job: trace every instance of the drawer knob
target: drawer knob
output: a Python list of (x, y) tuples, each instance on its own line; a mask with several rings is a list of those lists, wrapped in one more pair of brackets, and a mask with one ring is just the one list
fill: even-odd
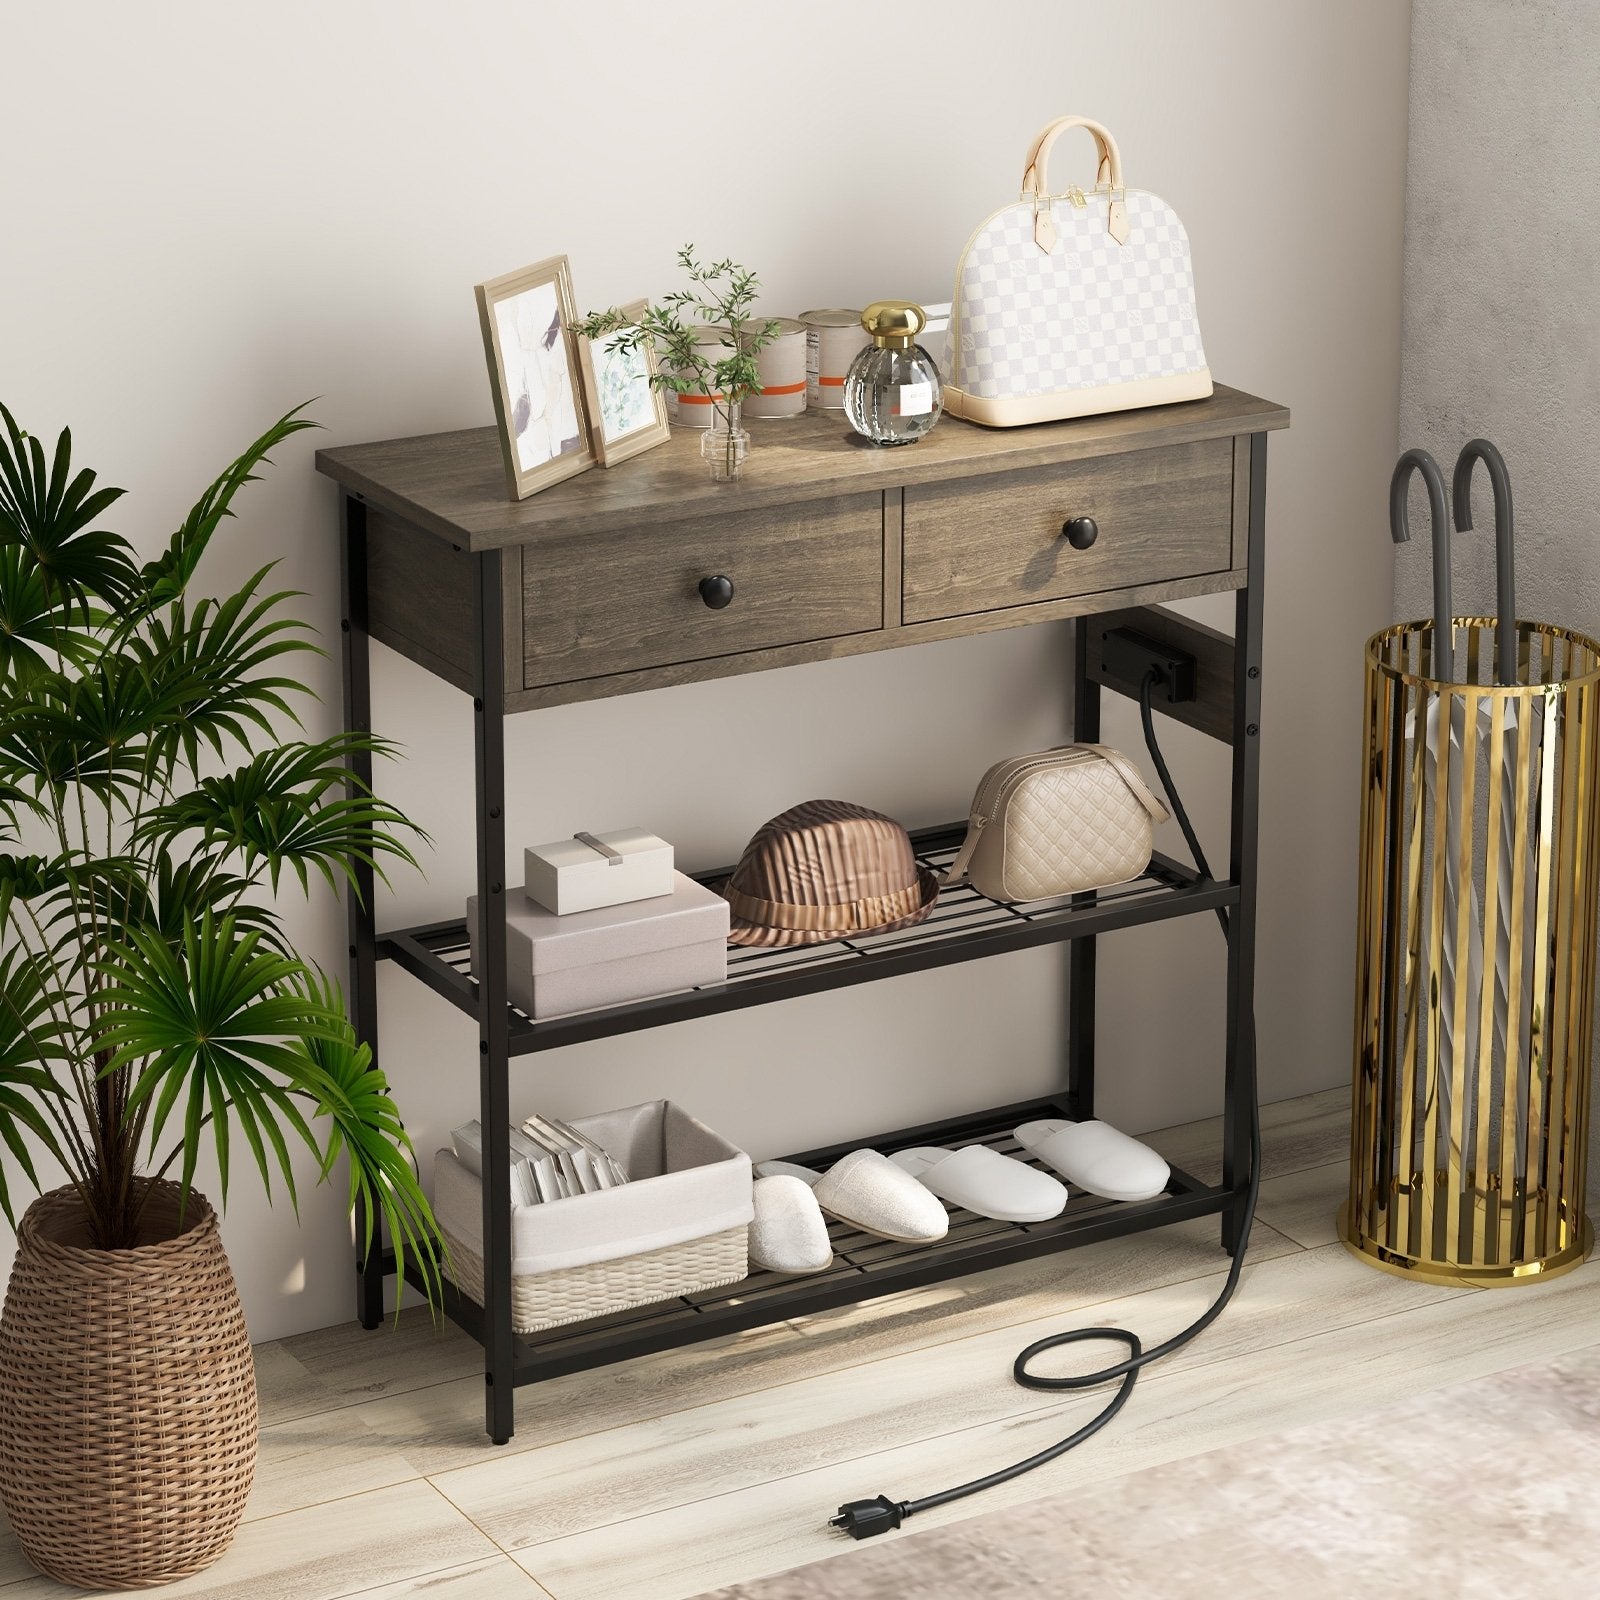
[(1097, 541), (1099, 531), (1097, 523), (1094, 518), (1081, 516), (1069, 519), (1063, 524), (1062, 535), (1076, 550), (1087, 550)]
[(734, 596), (734, 584), (725, 574), (703, 577), (698, 586), (698, 591), (706, 606), (713, 609), (722, 609), (730, 604)]

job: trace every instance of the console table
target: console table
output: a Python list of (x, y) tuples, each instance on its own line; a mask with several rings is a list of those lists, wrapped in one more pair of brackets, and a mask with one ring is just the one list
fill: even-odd
[[(1241, 1222), (1255, 1073), (1250, 1026), (1254, 959), (1266, 433), (1289, 425), (1285, 408), (1222, 386), (1205, 401), (999, 432), (948, 418), (914, 447), (872, 448), (827, 414), (759, 424), (745, 482), (713, 485), (690, 432), (614, 470), (592, 470), (523, 502), (507, 502), (496, 433), (483, 429), (321, 450), (316, 465), (340, 487), (346, 726), (369, 729), (369, 638), (381, 641), (471, 696), (475, 726), (477, 871), (483, 976), (472, 976), (463, 919), (378, 931), (371, 870), (359, 871), (348, 905), (352, 1017), (377, 1054), (376, 961), (391, 960), (477, 1020), (484, 1157), (485, 1304), (447, 1287), (447, 1311), (485, 1347), (486, 1430), (498, 1444), (512, 1437), (517, 1385), (1106, 1237), (1218, 1212), (1231, 1250)], [(1195, 659), (1196, 697), (1158, 709), (1232, 746), (1231, 861), (1223, 882), (1159, 854), (1136, 883), (1027, 906), (993, 902), (967, 886), (944, 892), (931, 920), (900, 932), (791, 949), (732, 950), (725, 983), (538, 1023), (506, 1002), (504, 717), (553, 705), (1066, 618), (1079, 618), (1072, 686), (1076, 738), (1098, 739), (1101, 691), (1140, 692), (1105, 635), (1125, 625)], [(1020, 1226), (955, 1213), (947, 1239), (929, 1247), (891, 1244), (834, 1225), (835, 1268), (812, 1278), (758, 1272), (736, 1285), (530, 1336), (513, 1334), (510, 1303), (509, 1068), (513, 1056), (1057, 941), (1071, 941), (1066, 1079), (1058, 1095), (792, 1157), (822, 1167), (852, 1148), (985, 1141), (1010, 1152), (1013, 1127), (1041, 1114), (1086, 1119), (1094, 1114), (1096, 936), (1112, 929), (1229, 907), (1223, 1180), (1210, 1186), (1174, 1169), (1165, 1195), (1125, 1205), (1076, 1194), (1058, 1219)], [(368, 1329), (380, 1325), (394, 1254), (379, 1243), (358, 1264), (358, 1317)], [(1232, 638), (1165, 610), (1161, 601), (1237, 590)], [(937, 869), (950, 861), (965, 820), (913, 836), (921, 860)]]

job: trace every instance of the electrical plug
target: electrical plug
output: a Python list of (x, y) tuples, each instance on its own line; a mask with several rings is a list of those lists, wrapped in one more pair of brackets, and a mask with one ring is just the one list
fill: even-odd
[(874, 1499), (850, 1502), (841, 1506), (837, 1515), (830, 1520), (830, 1526), (842, 1529), (854, 1539), (861, 1540), (900, 1527), (909, 1510), (906, 1504), (893, 1502), (888, 1497), (880, 1495)]

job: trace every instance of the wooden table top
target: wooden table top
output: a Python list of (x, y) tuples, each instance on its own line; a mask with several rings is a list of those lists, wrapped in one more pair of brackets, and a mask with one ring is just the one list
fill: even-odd
[(713, 483), (699, 453), (700, 429), (674, 428), (671, 441), (611, 469), (596, 467), (519, 502), (508, 500), (496, 429), (489, 427), (322, 449), (316, 455), (317, 469), (369, 502), (473, 552), (537, 541), (543, 532), (574, 533), (695, 517), (1003, 472), (1167, 445), (1288, 427), (1287, 408), (1220, 384), (1209, 399), (1011, 429), (989, 429), (946, 416), (920, 443), (895, 449), (874, 446), (854, 434), (842, 414), (809, 412), (791, 419), (753, 420), (751, 451), (743, 479), (736, 485)]

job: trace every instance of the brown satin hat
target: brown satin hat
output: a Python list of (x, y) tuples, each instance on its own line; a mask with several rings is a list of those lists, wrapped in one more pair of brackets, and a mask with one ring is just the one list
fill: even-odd
[(815, 800), (799, 804), (766, 823), (752, 838), (731, 877), (715, 887), (731, 905), (730, 943), (749, 946), (793, 946), (906, 927), (925, 919), (933, 909), (939, 886), (935, 874), (917, 863), (907, 831), (898, 822), (862, 806), (843, 801)]

